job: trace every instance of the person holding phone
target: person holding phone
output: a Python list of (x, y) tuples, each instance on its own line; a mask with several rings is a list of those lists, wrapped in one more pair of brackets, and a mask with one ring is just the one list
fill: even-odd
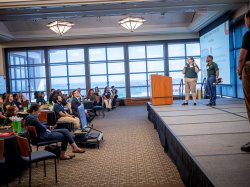
[(199, 68), (195, 62), (193, 57), (188, 57), (187, 62), (188, 60), (188, 62), (183, 69), (183, 73), (185, 78), (185, 100), (183, 104), (181, 105), (188, 105), (188, 101), (190, 96), (190, 92), (191, 90), (193, 101), (194, 103), (192, 104), (196, 105), (196, 85), (198, 76)]

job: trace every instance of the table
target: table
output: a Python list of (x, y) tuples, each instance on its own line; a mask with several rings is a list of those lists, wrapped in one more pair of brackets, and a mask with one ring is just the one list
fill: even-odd
[[(0, 184), (4, 184), (6, 181), (7, 180), (8, 182), (12, 179), (19, 176), (20, 175), (21, 167), (21, 162), (19, 150), (17, 140), (15, 135), (10, 135), (12, 136), (0, 136), (0, 139), (4, 139), (4, 151), (6, 162), (7, 169), (6, 169), (3, 171), (2, 167), (0, 170)], [(11, 127), (10, 129), (0, 129), (0, 132), (12, 132), (12, 131)], [(7, 178), (4, 177), (4, 175), (5, 177), (7, 172)]]
[(29, 114), (30, 113), (24, 112), (17, 112), (17, 116), (22, 118), (25, 119)]

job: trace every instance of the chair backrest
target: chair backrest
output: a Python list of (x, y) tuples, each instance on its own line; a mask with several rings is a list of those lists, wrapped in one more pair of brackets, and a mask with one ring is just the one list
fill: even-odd
[(47, 114), (49, 113), (41, 111), (39, 115), (38, 116), (39, 121), (42, 123), (47, 121)]
[(26, 100), (21, 103), (22, 107), (28, 107), (28, 105), (29, 101), (27, 100)]
[(0, 139), (0, 160), (4, 159), (3, 158), (4, 148), (4, 139)]
[(26, 127), (25, 123), (25, 119), (22, 119), (21, 122), (21, 128), (25, 128)]
[(31, 142), (32, 144), (36, 144), (37, 142), (38, 134), (37, 136), (36, 128), (33, 126), (28, 125), (28, 127), (27, 128), (30, 136)]
[(27, 157), (30, 156), (30, 149), (29, 145), (28, 140), (27, 138), (19, 137), (21, 136), (16, 136), (18, 144), (20, 151), (21, 156)]

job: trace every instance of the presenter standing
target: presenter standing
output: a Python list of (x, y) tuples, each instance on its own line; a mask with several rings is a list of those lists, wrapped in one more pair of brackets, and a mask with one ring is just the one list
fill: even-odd
[(185, 79), (185, 100), (183, 104), (181, 105), (188, 105), (188, 101), (190, 96), (190, 91), (191, 91), (194, 104), (195, 106), (196, 104), (196, 89), (197, 77), (198, 77), (197, 73), (199, 72), (199, 68), (195, 62), (193, 57), (188, 57), (188, 62), (186, 66), (184, 67), (183, 72)]
[[(250, 121), (250, 30), (248, 30), (245, 34), (243, 38), (242, 47), (241, 45), (240, 54), (238, 60), (238, 74), (240, 78), (241, 80), (242, 78), (242, 85), (244, 94), (248, 117), (249, 123)], [(245, 24), (248, 29), (250, 29), (250, 9), (245, 15)], [(247, 143), (241, 147), (241, 150), (246, 152), (250, 152), (250, 142)]]
[(208, 55), (207, 58), (206, 63), (207, 61), (206, 69), (207, 67), (207, 85), (208, 87), (210, 100), (207, 106), (215, 106), (216, 104), (216, 83), (218, 80), (219, 74), (219, 70), (218, 65), (214, 62), (213, 61), (213, 57), (212, 55)]

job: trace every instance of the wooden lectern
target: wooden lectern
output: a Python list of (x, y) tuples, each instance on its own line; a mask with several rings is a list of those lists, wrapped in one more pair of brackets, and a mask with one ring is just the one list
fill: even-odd
[(172, 84), (172, 77), (170, 77), (154, 74), (155, 75), (151, 75), (151, 97), (152, 95), (151, 101), (152, 105), (160, 105), (173, 104)]

